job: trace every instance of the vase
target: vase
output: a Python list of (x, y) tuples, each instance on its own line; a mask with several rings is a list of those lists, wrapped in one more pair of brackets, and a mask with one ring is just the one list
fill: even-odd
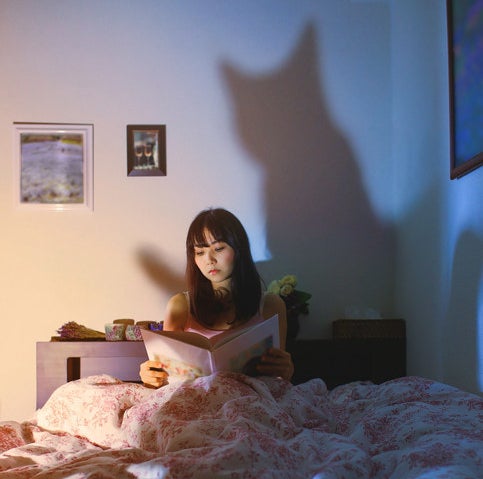
[(300, 327), (299, 322), (299, 318), (298, 314), (294, 313), (289, 313), (287, 316), (287, 339), (295, 339), (297, 336), (299, 332)]

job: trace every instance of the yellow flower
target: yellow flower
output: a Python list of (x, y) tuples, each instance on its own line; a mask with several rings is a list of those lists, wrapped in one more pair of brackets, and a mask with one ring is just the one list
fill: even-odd
[(282, 284), (281, 288), (280, 286), (280, 290), (279, 294), (282, 296), (287, 296), (293, 293), (294, 292), (294, 288), (292, 284), (285, 283), (287, 284)]
[(297, 282), (297, 277), (294, 275), (285, 275), (279, 280), (273, 280), (267, 288), (270, 293), (279, 295), (285, 303), (288, 315), (308, 314), (308, 302), (312, 295), (309, 293), (295, 289)]
[(296, 287), (297, 283), (297, 279), (295, 275), (285, 275), (280, 281), (280, 285), (290, 285), (294, 288)]
[(268, 292), (279, 295), (280, 293), (280, 285), (279, 281), (275, 280), (274, 280), (269, 284), (268, 288)]

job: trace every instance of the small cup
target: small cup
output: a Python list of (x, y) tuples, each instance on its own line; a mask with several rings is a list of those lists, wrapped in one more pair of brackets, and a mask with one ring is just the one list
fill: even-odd
[(126, 328), (126, 324), (110, 323), (105, 324), (106, 341), (123, 341), (125, 338)]
[(115, 324), (121, 324), (128, 325), (132, 325), (135, 323), (134, 319), (117, 319), (112, 322)]
[(143, 340), (140, 326), (136, 325), (130, 325), (130, 324), (126, 326), (125, 336), (127, 341), (141, 341)]

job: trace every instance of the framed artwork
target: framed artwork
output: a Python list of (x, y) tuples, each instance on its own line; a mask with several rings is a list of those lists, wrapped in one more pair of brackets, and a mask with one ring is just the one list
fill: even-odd
[(166, 176), (166, 125), (127, 125), (127, 176)]
[(15, 175), (15, 203), (24, 208), (33, 208), (51, 210), (93, 210), (93, 124), (32, 123), (14, 122), (14, 148), (16, 165), (14, 169)]
[(477, 168), (483, 164), (483, 2), (476, 0), (447, 0), (448, 45), (449, 67), (450, 107), (450, 142), (451, 154), (450, 175), (451, 179), (459, 178)]

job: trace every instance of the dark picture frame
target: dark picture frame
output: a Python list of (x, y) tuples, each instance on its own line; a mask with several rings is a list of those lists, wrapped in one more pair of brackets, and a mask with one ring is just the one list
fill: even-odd
[(450, 116), (450, 179), (460, 178), (483, 165), (483, 4), (477, 0), (446, 0), (447, 13), (449, 84)]
[(51, 210), (93, 210), (93, 124), (41, 123), (14, 122), (15, 174), (15, 204), (21, 208)]
[(166, 125), (127, 125), (127, 175), (131, 177), (136, 176), (166, 176)]

